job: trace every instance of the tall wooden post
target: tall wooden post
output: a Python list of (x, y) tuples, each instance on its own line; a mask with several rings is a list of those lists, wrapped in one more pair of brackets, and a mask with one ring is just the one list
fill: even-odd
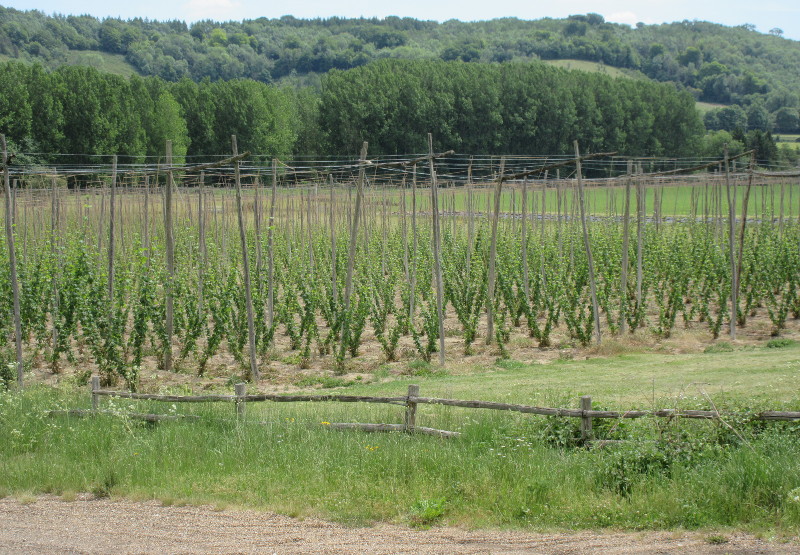
[(277, 176), (277, 159), (272, 159), (272, 185), (268, 226), (268, 287), (267, 310), (267, 325), (272, 328), (274, 321), (274, 235), (275, 215)]
[(416, 425), (416, 417), (417, 403), (412, 401), (411, 398), (419, 396), (419, 385), (412, 384), (408, 386), (407, 401), (407, 405), (405, 417), (405, 432), (413, 432)]
[(433, 229), (433, 266), (437, 297), (437, 315), (439, 326), (439, 359), (440, 365), (444, 366), (445, 362), (444, 335), (444, 295), (443, 280), (441, 264), (441, 243), (438, 198), (438, 190), (436, 176), (432, 143), (432, 134), (428, 133), (429, 153), (429, 160), (431, 179), (431, 189)]
[(113, 315), (114, 274), (114, 265), (115, 247), (116, 243), (115, 238), (116, 204), (117, 168), (117, 155), (114, 155), (112, 161), (111, 196), (110, 209), (109, 218), (110, 216), (109, 236), (108, 259), (108, 288), (109, 310), (109, 316)]
[(592, 438), (592, 418), (586, 415), (586, 411), (592, 410), (592, 399), (589, 395), (580, 397), (580, 406), (582, 413), (580, 430), (581, 428), (581, 439), (583, 443)]
[(620, 333), (626, 332), (628, 309), (628, 282), (629, 254), (630, 200), (632, 173), (632, 161), (628, 160), (627, 175), (625, 186), (624, 212), (623, 219), (623, 246), (621, 268), (620, 293)]
[(486, 296), (487, 316), (488, 314), (486, 343), (491, 344), (494, 333), (494, 304), (496, 273), (496, 254), (497, 234), (502, 188), (503, 176), (505, 164), (505, 156), (500, 161), (500, 168), (496, 184), (492, 222), (492, 231), (490, 247), (490, 253), (488, 273), (488, 284)]
[(416, 189), (416, 164), (414, 164), (412, 170), (412, 212), (411, 216), (412, 238), (411, 269), (410, 289), (409, 298), (409, 326), (414, 327), (416, 288), (417, 273), (416, 271), (417, 265), (418, 235), (416, 221), (417, 206)]
[(166, 342), (164, 356), (164, 371), (172, 371), (172, 339), (174, 328), (174, 313), (173, 300), (174, 278), (174, 244), (172, 198), (173, 178), (172, 161), (172, 141), (167, 140), (166, 147), (167, 181), (164, 192), (164, 207), (166, 254), (167, 276), (167, 283), (165, 288), (166, 300)]
[(20, 291), (17, 273), (13, 226), (14, 200), (10, 186), (10, 176), (8, 164), (8, 155), (5, 134), (0, 134), (0, 141), (2, 145), (2, 162), (4, 179), (5, 201), (5, 222), (6, 240), (8, 249), (13, 302), (17, 375), (17, 383), (19, 387), (23, 387), (23, 379), (24, 371), (22, 349), (22, 338), (20, 304)]
[(523, 286), (526, 302), (529, 302), (530, 297), (529, 288), (529, 272), (527, 256), (527, 190), (528, 180), (526, 175), (523, 181), (522, 192), (521, 221), (522, 225), (521, 230), (521, 254), (523, 269)]
[(735, 187), (732, 189), (730, 178), (728, 147), (726, 143), (724, 150), (724, 161), (725, 181), (728, 206), (729, 231), (728, 235), (729, 249), (729, 262), (731, 270), (730, 324), (729, 329), (730, 336), (732, 340), (736, 340), (736, 326), (738, 303), (738, 279), (737, 272), (738, 268), (736, 256), (736, 235), (735, 231), (736, 223), (736, 198)]
[(349, 337), (350, 313), (350, 308), (353, 285), (353, 278), (356, 250), (365, 176), (365, 169), (368, 144), (365, 140), (362, 146), (359, 162), (359, 173), (358, 177), (355, 204), (350, 235), (347, 270), (344, 297), (344, 308), (345, 316), (342, 324), (341, 337), (341, 353), (340, 358), (343, 363)]
[[(256, 354), (255, 330), (250, 269), (245, 226), (243, 214), (240, 171), (239, 160), (234, 161), (234, 171), (237, 211), (240, 240), (242, 252), (243, 269), (247, 317), (250, 367), (250, 377), (256, 381), (260, 379), (260, 373), (258, 368)], [(236, 135), (231, 135), (232, 153), (234, 157), (238, 156), (238, 149)]]
[(582, 228), (584, 245), (587, 257), (590, 287), (590, 292), (592, 304), (596, 339), (599, 345), (601, 341), (599, 310), (597, 297), (594, 265), (588, 230), (588, 225), (586, 213), (580, 154), (577, 139), (574, 144), (576, 160), (576, 170), (579, 200), (578, 198)]

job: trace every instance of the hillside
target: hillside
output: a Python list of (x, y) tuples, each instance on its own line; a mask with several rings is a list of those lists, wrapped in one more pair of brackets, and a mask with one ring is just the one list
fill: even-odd
[(698, 101), (763, 107), (774, 117), (781, 108), (797, 109), (800, 104), (800, 42), (756, 32), (752, 26), (729, 27), (702, 21), (684, 21), (667, 24), (628, 26), (606, 22), (599, 14), (575, 15), (568, 18), (527, 21), (509, 18), (467, 23), (453, 20), (442, 23), (405, 18), (300, 20), (290, 16), (220, 23), (205, 20), (189, 26), (179, 21), (99, 19), (88, 16), (49, 16), (37, 11), (22, 11), (0, 7), (0, 55), (39, 62), (52, 67), (72, 62), (76, 51), (92, 51), (121, 56), (142, 75), (155, 75), (172, 82), (184, 77), (218, 80), (243, 77), (268, 82), (288, 77), (358, 67), (378, 58), (436, 59), (491, 62), (537, 59), (572, 59), (641, 72), (654, 80), (672, 82), (691, 91)]

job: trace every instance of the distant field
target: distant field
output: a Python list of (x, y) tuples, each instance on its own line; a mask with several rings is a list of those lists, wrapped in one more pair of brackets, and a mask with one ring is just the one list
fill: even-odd
[(603, 73), (612, 77), (636, 78), (633, 75), (617, 68), (600, 63), (581, 60), (569, 59), (559, 59), (555, 60), (545, 60), (546, 64), (570, 70), (577, 70), (596, 73)]
[[(687, 185), (664, 185), (658, 191), (661, 195), (661, 212), (663, 216), (687, 217), (692, 214), (692, 196), (694, 195), (698, 214), (703, 214), (707, 203), (713, 203), (713, 186), (724, 186), (723, 181), (713, 182), (709, 184)], [(785, 215), (797, 216), (796, 199), (800, 197), (800, 186), (795, 183), (759, 185), (752, 188), (749, 200), (749, 215), (779, 214), (781, 193), (784, 199)], [(620, 215), (624, 208), (625, 188), (620, 183), (613, 187), (599, 186), (588, 186), (585, 193), (588, 213), (597, 216), (613, 214)], [(465, 188), (442, 189), (440, 203), (449, 211), (466, 212), (468, 208), (468, 194)], [(504, 185), (501, 202), (501, 211), (520, 214), (522, 210), (521, 183)], [(474, 203), (476, 212), (489, 213), (494, 192), (490, 188), (480, 187), (474, 190)], [(537, 214), (541, 213), (541, 181), (529, 183), (528, 212)], [(575, 193), (573, 181), (562, 183), (562, 213), (570, 213)], [(558, 192), (552, 180), (548, 186), (545, 212), (551, 215), (558, 214)], [(648, 187), (645, 194), (645, 213), (652, 215), (655, 209), (656, 188)], [(740, 180), (736, 182), (737, 194), (737, 210), (741, 213), (746, 185), (746, 181)], [(418, 199), (418, 206), (422, 210), (429, 210), (427, 193), (422, 193)], [(398, 206), (401, 202), (400, 193), (392, 192), (390, 196)], [(410, 206), (410, 196), (406, 204)], [(372, 193), (379, 196), (384, 193)], [(631, 198), (635, 198), (634, 190)]]
[[(95, 51), (68, 51), (65, 64), (60, 64), (57, 62), (50, 62), (51, 67), (62, 65), (74, 65), (89, 66), (101, 71), (126, 77), (138, 74), (138, 71), (130, 64), (125, 59), (123, 55), (115, 54), (111, 54)], [(0, 54), (0, 62), (17, 61), (27, 62), (18, 58), (10, 57), (6, 55)]]
[(79, 65), (90, 66), (102, 71), (128, 77), (139, 74), (135, 68), (125, 60), (123, 55), (106, 53), (94, 51), (69, 51), (67, 58), (67, 65)]
[(715, 109), (725, 107), (725, 104), (712, 103), (704, 102), (696, 102), (696, 106), (699, 111), (703, 114)]
[(784, 144), (796, 150), (800, 150), (800, 134), (775, 134), (776, 141), (779, 145)]

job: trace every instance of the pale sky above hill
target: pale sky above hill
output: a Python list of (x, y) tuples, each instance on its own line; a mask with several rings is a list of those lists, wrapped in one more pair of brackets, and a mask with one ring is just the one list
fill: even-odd
[(183, 20), (189, 23), (206, 18), (220, 21), (250, 19), (261, 17), (275, 18), (284, 15), (307, 18), (339, 16), (346, 17), (383, 17), (391, 15), (441, 21), (452, 19), (471, 21), (513, 16), (521, 19), (558, 18), (591, 12), (600, 13), (609, 21), (634, 25), (640, 21), (648, 24), (697, 19), (733, 26), (749, 23), (755, 25), (758, 31), (765, 33), (776, 27), (784, 31), (783, 37), (800, 40), (800, 3), (796, 0), (766, 0), (758, 2), (739, 0), (707, 0), (703, 1), (675, 0), (580, 0), (561, 3), (524, 0), (495, 0), (491, 2), (471, 0), (405, 0), (401, 2), (383, 2), (372, 0), (296, 0), (289, 2), (266, 2), (254, 0), (141, 0), (134, 2), (112, 2), (101, 0), (0, 0), (0, 5), (23, 10), (36, 9), (48, 14), (89, 14), (97, 17), (146, 18), (156, 20)]

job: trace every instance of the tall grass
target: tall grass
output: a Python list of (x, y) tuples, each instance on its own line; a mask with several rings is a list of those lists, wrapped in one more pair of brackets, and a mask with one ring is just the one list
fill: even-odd
[[(328, 429), (324, 421), (398, 422), (402, 408), (325, 404), (248, 406), (248, 416), (237, 422), (232, 405), (166, 407), (167, 412), (200, 414), (201, 420), (146, 424), (123, 417), (134, 404), (117, 400), (103, 406), (120, 414), (83, 418), (46, 416), (50, 408), (88, 406), (87, 395), (36, 387), (0, 396), (0, 494), (92, 492), (96, 495), (159, 499), (166, 503), (203, 503), (261, 508), (292, 515), (312, 515), (355, 524), (386, 521), (423, 526), (442, 524), (523, 528), (577, 528), (614, 527), (638, 529), (734, 526), (792, 534), (800, 530), (800, 432), (796, 424), (734, 425), (736, 432), (704, 422), (610, 422), (597, 433), (632, 441), (593, 451), (575, 444), (576, 423), (571, 420), (442, 410), (426, 414), (426, 422), (463, 431), (455, 441), (407, 434), (369, 434)], [(155, 408), (139, 402), (137, 412)]]

